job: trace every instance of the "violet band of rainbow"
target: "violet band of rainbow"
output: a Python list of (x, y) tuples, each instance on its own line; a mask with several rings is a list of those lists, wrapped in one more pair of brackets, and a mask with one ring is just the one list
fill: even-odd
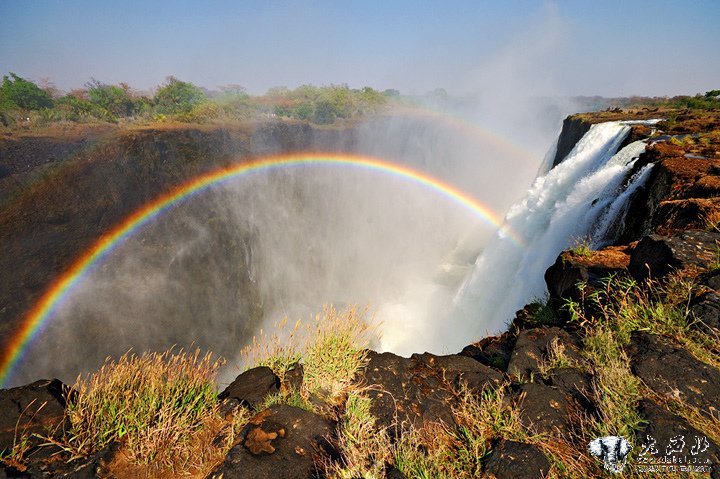
[(77, 258), (67, 270), (56, 279), (24, 318), (3, 352), (0, 361), (0, 387), (5, 387), (31, 342), (42, 330), (57, 306), (87, 274), (91, 268), (109, 254), (128, 237), (180, 202), (215, 185), (219, 185), (249, 173), (304, 166), (345, 166), (365, 169), (395, 176), (427, 187), (466, 208), (482, 221), (498, 230), (499, 234), (507, 236), (519, 247), (524, 247), (523, 243), (511, 229), (505, 225), (497, 215), (470, 195), (445, 182), (420, 171), (384, 160), (370, 157), (341, 154), (305, 153), (262, 158), (221, 168), (202, 175), (179, 186), (153, 200), (137, 210), (105, 234), (84, 253)]

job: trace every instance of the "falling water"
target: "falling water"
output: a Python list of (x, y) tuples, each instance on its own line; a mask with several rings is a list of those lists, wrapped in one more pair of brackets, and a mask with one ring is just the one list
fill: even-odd
[(645, 181), (651, 166), (644, 167), (629, 180), (625, 181), (638, 156), (645, 148), (645, 142), (639, 141), (629, 144), (616, 153), (631, 129), (627, 122), (608, 122), (593, 126), (559, 165), (537, 178), (523, 200), (511, 208), (506, 217), (506, 222), (522, 240), (523, 246), (518, 246), (509, 238), (498, 235), (489, 242), (456, 296), (451, 322), (462, 330), (457, 338), (479, 337), (485, 334), (501, 332), (523, 305), (546, 294), (543, 272), (556, 260), (559, 253), (581, 238), (591, 237), (591, 246), (598, 247), (611, 242), (619, 233), (628, 200)]

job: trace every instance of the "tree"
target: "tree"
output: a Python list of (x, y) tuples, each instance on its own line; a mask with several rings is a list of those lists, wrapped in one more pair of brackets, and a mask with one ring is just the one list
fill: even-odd
[(93, 78), (86, 86), (88, 89), (88, 95), (91, 102), (106, 110), (112, 117), (126, 117), (133, 114), (133, 101), (129, 96), (127, 90), (121, 86), (103, 84)]
[(158, 90), (154, 97), (158, 113), (167, 114), (189, 113), (196, 106), (206, 100), (206, 96), (201, 89), (191, 83), (182, 81), (172, 76), (168, 78), (167, 83)]
[(2, 85), (0, 88), (0, 109), (20, 108), (28, 110), (40, 110), (44, 108), (52, 108), (53, 101), (49, 94), (34, 83), (24, 79), (11, 72), (9, 77), (4, 75)]

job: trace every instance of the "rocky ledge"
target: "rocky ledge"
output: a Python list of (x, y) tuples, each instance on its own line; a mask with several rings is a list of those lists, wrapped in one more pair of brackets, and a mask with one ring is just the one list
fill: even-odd
[[(585, 449), (593, 434), (630, 435), (635, 443), (629, 466), (642, 473), (643, 458), (680, 453), (703, 461), (703, 475), (720, 479), (720, 271), (720, 113), (704, 113), (698, 118), (686, 112), (685, 124), (693, 131), (681, 133), (683, 121), (664, 121), (635, 167), (654, 163), (651, 178), (633, 198), (619, 243), (598, 251), (565, 250), (545, 274), (549, 295), (547, 303), (533, 303), (519, 311), (505, 334), (481, 340), (452, 355), (415, 354), (408, 358), (370, 351), (355, 380), (369, 398), (376, 431), (386, 431), (392, 444), (405, 433), (439, 423), (463, 432), (466, 427), (456, 414), (462, 391), (477, 396), (503, 387), (503, 406), (516, 411), (526, 435), (493, 432), (479, 454), (480, 472), (487, 477), (514, 478), (603, 476), (602, 463), (591, 457)], [(226, 456), (207, 477), (307, 478), (322, 476), (317, 459), (343, 464), (349, 461), (338, 444), (345, 406), (310, 397), (311, 409), (283, 403), (267, 407), (266, 397), (303, 388), (303, 367), (299, 365), (280, 376), (266, 366), (245, 371), (219, 395), (226, 412), (242, 406), (251, 411), (250, 419), (235, 438)], [(69, 388), (54, 379), (0, 392), (0, 450), (13, 450), (20, 429), (40, 433), (28, 441), (23, 465), (6, 459), (0, 477), (105, 477), (118, 447), (112, 446), (89, 458), (76, 459), (52, 444), (47, 431), (62, 431), (66, 401), (73, 401)], [(380, 469), (384, 477), (404, 478), (397, 461), (385, 460)], [(589, 124), (588, 115), (570, 121), (572, 136)], [(572, 464), (561, 465), (557, 458), (574, 456)], [(569, 456), (552, 447), (562, 444)]]

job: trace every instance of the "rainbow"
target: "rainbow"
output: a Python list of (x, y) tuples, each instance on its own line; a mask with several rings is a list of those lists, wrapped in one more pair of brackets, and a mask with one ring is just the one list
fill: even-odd
[(497, 215), (471, 196), (440, 180), (417, 170), (375, 158), (341, 154), (308, 153), (269, 157), (232, 165), (204, 174), (162, 195), (136, 211), (101, 237), (94, 245), (77, 259), (47, 290), (26, 316), (6, 347), (0, 359), (0, 387), (5, 387), (25, 351), (46, 324), (58, 305), (88, 273), (94, 265), (101, 261), (127, 238), (177, 204), (213, 186), (220, 185), (247, 174), (264, 172), (276, 169), (320, 165), (324, 166), (353, 167), (393, 175), (429, 188), (467, 209), (482, 221), (497, 229), (499, 234), (507, 236), (517, 245), (521, 247), (522, 243)]

